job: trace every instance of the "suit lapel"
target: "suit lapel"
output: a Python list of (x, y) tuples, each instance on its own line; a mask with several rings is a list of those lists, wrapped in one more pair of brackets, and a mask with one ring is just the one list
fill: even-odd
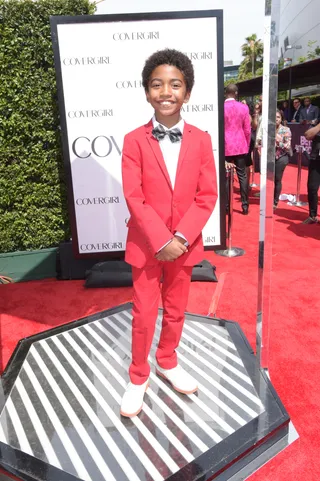
[(171, 190), (173, 190), (171, 183), (171, 181), (169, 175), (159, 144), (158, 140), (153, 137), (152, 133), (153, 125), (151, 120), (146, 126), (146, 133), (147, 139), (159, 164), (160, 167), (166, 179)]
[(186, 154), (188, 149), (191, 142), (191, 127), (189, 124), (185, 123), (181, 145), (179, 156), (177, 169), (176, 176), (175, 185), (177, 185), (178, 178), (181, 171), (183, 167)]

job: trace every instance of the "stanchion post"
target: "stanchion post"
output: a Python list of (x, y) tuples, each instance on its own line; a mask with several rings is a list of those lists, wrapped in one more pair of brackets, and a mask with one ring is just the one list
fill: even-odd
[(234, 173), (234, 167), (230, 168), (227, 168), (226, 175), (229, 180), (229, 199), (228, 220), (227, 243), (227, 250), (219, 250), (215, 251), (216, 255), (227, 257), (235, 257), (242, 256), (246, 253), (242, 248), (232, 247), (232, 236), (233, 214), (233, 195)]
[(300, 195), (301, 177), (302, 159), (302, 151), (300, 146), (298, 153), (298, 168), (297, 183), (297, 187), (296, 202), (299, 203), (300, 199)]
[(234, 174), (234, 168), (230, 168), (228, 173), (229, 175), (229, 203), (228, 224), (227, 246), (227, 248), (229, 252), (232, 248), (232, 235), (233, 215), (233, 194)]
[(298, 167), (297, 178), (296, 198), (295, 201), (288, 202), (288, 205), (298, 206), (299, 207), (307, 205), (307, 203), (305, 202), (300, 201), (301, 178), (302, 162), (302, 155), (304, 148), (303, 146), (297, 145), (295, 148), (298, 154), (297, 167)]

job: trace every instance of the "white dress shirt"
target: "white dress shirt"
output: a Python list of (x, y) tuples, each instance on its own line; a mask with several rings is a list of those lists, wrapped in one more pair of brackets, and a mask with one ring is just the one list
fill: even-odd
[[(181, 145), (181, 140), (176, 142), (171, 141), (167, 134), (163, 139), (159, 140), (159, 144), (170, 179), (173, 190), (174, 189), (178, 163)], [(185, 122), (182, 118), (175, 126), (169, 129), (164, 125), (160, 124), (166, 131), (178, 128), (183, 135), (184, 126)], [(155, 129), (159, 124), (154, 115), (152, 121)]]
[[(163, 139), (159, 140), (159, 144), (163, 157), (169, 176), (171, 183), (173, 189), (174, 189), (177, 170), (180, 151), (181, 145), (181, 140), (173, 143), (167, 134)], [(182, 119), (174, 126), (170, 129), (163, 125), (158, 122), (154, 116), (152, 120), (154, 129), (160, 124), (166, 131), (177, 128), (183, 133), (185, 123), (183, 119)], [(185, 237), (181, 232), (177, 232), (174, 234), (187, 240), (186, 241), (185, 245), (188, 245), (187, 239)], [(160, 249), (161, 251), (169, 242)]]

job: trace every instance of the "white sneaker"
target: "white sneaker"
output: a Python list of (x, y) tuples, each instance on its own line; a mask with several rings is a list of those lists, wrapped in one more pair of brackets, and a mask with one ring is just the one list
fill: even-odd
[(141, 385), (137, 385), (130, 382), (127, 386), (126, 390), (122, 399), (120, 413), (122, 416), (131, 418), (139, 414), (143, 407), (143, 403), (144, 395), (149, 386), (149, 378), (146, 382)]
[(197, 381), (179, 365), (172, 369), (167, 370), (161, 368), (158, 364), (156, 368), (156, 373), (171, 383), (173, 388), (177, 391), (183, 394), (192, 394), (198, 390)]

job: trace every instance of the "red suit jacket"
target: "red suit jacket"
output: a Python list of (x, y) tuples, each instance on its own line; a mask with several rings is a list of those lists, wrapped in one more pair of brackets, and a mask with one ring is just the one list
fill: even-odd
[(178, 164), (175, 185), (173, 190), (158, 141), (152, 135), (153, 124), (151, 120), (147, 125), (142, 126), (126, 135), (124, 141), (122, 161), (122, 171), (124, 195), (131, 215), (128, 224), (128, 234), (125, 260), (130, 264), (138, 268), (158, 262), (155, 258), (155, 254), (171, 239), (176, 231), (181, 232), (186, 238), (189, 243), (189, 251), (175, 261), (183, 266), (192, 266), (203, 259), (203, 246), (201, 232), (208, 220), (214, 208), (217, 198), (217, 188), (215, 167), (210, 136), (197, 128), (185, 123)]

